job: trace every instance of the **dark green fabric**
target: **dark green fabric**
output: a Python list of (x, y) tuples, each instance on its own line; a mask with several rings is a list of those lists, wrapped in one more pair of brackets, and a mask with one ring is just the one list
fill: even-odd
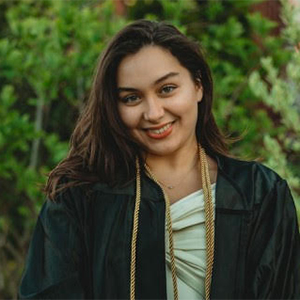
[[(93, 299), (129, 299), (129, 282), (131, 237), (135, 192), (135, 181), (125, 187), (110, 188), (104, 184), (97, 184), (88, 191), (82, 187), (71, 188), (59, 196), (56, 202), (46, 201), (42, 209), (33, 236), (18, 296), (23, 299)], [(286, 182), (275, 173), (262, 165), (252, 162), (244, 162), (218, 156), (218, 175), (216, 188), (215, 255), (211, 293), (212, 299), (300, 299), (300, 241), (294, 204)], [(137, 258), (136, 295), (137, 299), (166, 299), (165, 254), (165, 206), (163, 196), (158, 186), (147, 177), (143, 175), (139, 229), (137, 245)]]

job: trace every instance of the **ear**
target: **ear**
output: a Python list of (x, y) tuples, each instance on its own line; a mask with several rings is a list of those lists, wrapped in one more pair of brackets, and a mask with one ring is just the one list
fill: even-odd
[(201, 102), (203, 97), (203, 87), (201, 83), (200, 79), (196, 79), (196, 90), (197, 102)]

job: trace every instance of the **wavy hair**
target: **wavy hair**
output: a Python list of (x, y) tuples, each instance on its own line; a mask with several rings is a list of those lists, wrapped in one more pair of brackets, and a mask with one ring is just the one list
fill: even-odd
[(117, 73), (120, 62), (128, 55), (137, 53), (143, 46), (154, 45), (166, 49), (188, 70), (195, 81), (200, 81), (204, 92), (202, 101), (198, 105), (198, 118), (196, 128), (196, 135), (199, 142), (209, 155), (228, 155), (228, 141), (218, 128), (212, 113), (213, 91), (213, 84), (210, 69), (198, 44), (188, 38), (175, 27), (165, 22), (160, 22), (145, 20), (138, 20), (128, 25), (115, 35), (101, 55), (94, 77), (89, 98), (78, 120), (70, 141), (70, 147), (67, 157), (58, 164), (49, 175), (45, 190), (46, 195), (53, 200), (58, 192), (68, 187), (72, 186), (97, 182), (103, 182), (111, 185), (127, 183), (135, 177), (135, 161), (136, 157), (143, 161), (143, 147), (136, 142), (129, 134), (127, 129), (121, 120), (118, 111)]

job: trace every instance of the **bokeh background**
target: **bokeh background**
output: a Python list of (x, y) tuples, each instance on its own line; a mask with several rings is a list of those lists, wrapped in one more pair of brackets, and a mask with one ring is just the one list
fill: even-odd
[(88, 95), (95, 66), (99, 55), (113, 34), (129, 22), (138, 19), (167, 20), (177, 26), (186, 34), (201, 44), (213, 72), (214, 84), (214, 110), (219, 126), (227, 133), (234, 137), (242, 138), (230, 147), (233, 154), (245, 159), (256, 159), (276, 170), (281, 176), (287, 179), (293, 193), (300, 218), (300, 31), (300, 0), (274, 0), (270, 1), (242, 0), (92, 0), (22, 0), (16, 1), (0, 0), (0, 299), (17, 299), (17, 290), (32, 232), (39, 211), (45, 199), (41, 189), (46, 180), (46, 174), (67, 154), (69, 138), (77, 118)]

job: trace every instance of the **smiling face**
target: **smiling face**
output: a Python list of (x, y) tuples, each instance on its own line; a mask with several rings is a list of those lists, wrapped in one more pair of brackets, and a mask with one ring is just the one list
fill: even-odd
[(156, 155), (168, 155), (186, 147), (191, 147), (197, 143), (195, 130), (198, 114), (198, 102), (201, 101), (203, 94), (201, 85), (195, 82), (192, 78), (188, 70), (180, 64), (178, 60), (169, 51), (157, 46), (146, 46), (135, 54), (125, 57), (120, 63), (117, 74), (117, 82), (119, 94), (118, 108), (121, 119), (134, 139), (143, 145), (148, 153)]

